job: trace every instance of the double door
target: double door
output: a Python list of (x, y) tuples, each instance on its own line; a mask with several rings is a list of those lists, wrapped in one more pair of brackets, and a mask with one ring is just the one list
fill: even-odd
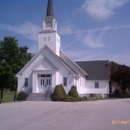
[(38, 80), (39, 88), (39, 92), (44, 92), (51, 91), (51, 75), (47, 74), (49, 75), (38, 75)]

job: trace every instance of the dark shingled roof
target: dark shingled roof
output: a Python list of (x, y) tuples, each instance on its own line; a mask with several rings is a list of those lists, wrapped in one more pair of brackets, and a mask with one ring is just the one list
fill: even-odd
[(105, 60), (101, 61), (77, 61), (76, 63), (84, 70), (88, 73), (87, 81), (88, 80), (110, 80), (109, 71), (108, 65), (109, 61), (108, 60)]

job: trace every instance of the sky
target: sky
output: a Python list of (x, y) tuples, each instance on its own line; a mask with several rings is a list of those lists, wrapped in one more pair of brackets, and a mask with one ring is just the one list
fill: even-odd
[[(116, 62), (120, 64), (124, 64), (130, 67), (130, 0), (53, 0), (54, 16), (58, 23), (58, 32), (61, 37), (61, 49), (72, 59), (76, 61), (107, 60)], [(0, 0), (0, 40), (3, 40), (5, 36), (10, 36), (15, 37), (18, 41), (19, 46), (29, 46), (29, 52), (34, 53), (38, 52), (38, 33), (42, 30), (43, 26), (43, 18), (45, 17), (47, 8), (47, 0)]]

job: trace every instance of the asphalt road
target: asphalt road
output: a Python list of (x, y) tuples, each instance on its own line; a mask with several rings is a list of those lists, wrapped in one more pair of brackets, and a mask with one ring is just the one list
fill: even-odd
[(55, 102), (30, 102), (10, 103), (6, 103), (0, 104), (0, 130), (130, 130), (130, 99), (120, 99), (122, 100), (117, 99), (117, 100), (94, 101), (82, 102), (71, 103)]

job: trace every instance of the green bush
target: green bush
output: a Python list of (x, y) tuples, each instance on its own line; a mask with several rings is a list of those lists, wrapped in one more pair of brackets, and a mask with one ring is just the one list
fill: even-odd
[(25, 92), (22, 91), (18, 93), (17, 97), (17, 101), (24, 101), (26, 99), (27, 95)]
[(78, 100), (79, 98), (76, 86), (72, 86), (68, 94), (70, 96), (74, 98), (76, 99), (74, 100)]
[(52, 95), (52, 100), (55, 101), (62, 101), (64, 99), (65, 95), (63, 93), (63, 89), (62, 91), (61, 85), (57, 85), (55, 88), (55, 89)]
[(87, 97), (85, 96), (81, 97), (79, 97), (79, 101), (86, 101), (87, 99)]
[(64, 88), (62, 84), (60, 84), (60, 87), (64, 96), (66, 96), (66, 93)]
[(77, 100), (75, 98), (68, 95), (66, 95), (63, 100), (63, 101), (68, 102), (75, 102)]

